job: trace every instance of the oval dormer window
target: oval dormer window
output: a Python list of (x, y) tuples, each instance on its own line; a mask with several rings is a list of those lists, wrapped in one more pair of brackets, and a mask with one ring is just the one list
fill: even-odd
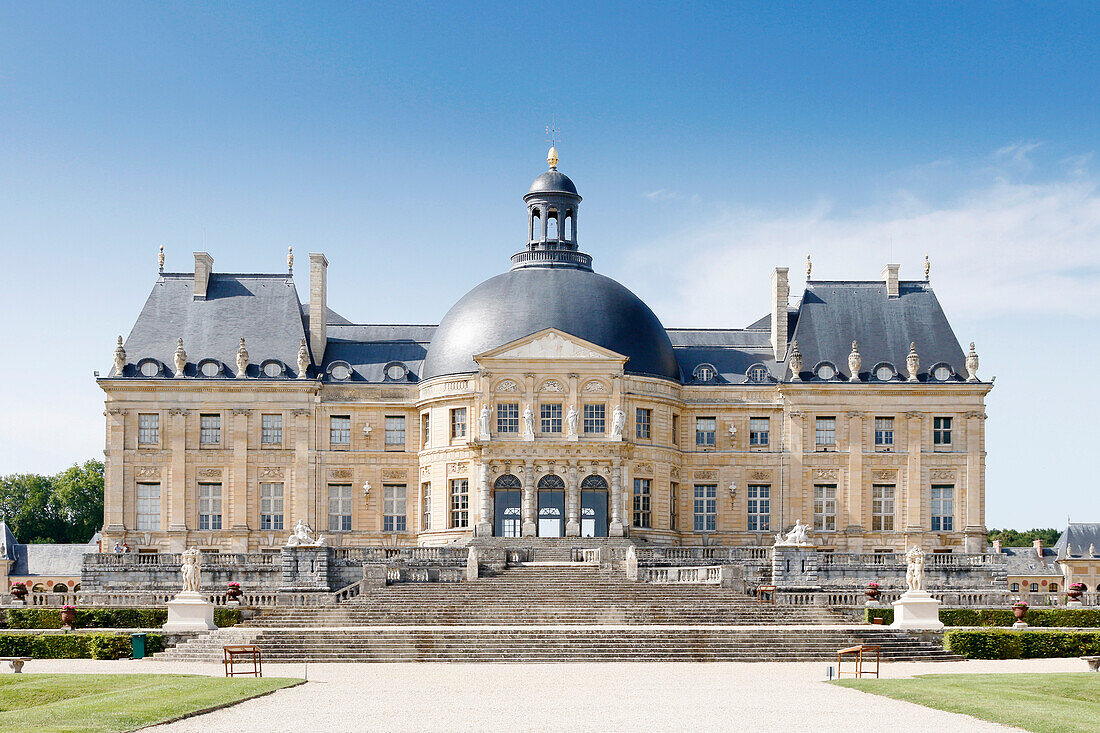
[(704, 364), (697, 367), (694, 374), (695, 379), (700, 382), (709, 382), (714, 380), (716, 375), (716, 371), (714, 367), (708, 364)]
[(201, 364), (200, 369), (202, 376), (207, 377), (215, 377), (219, 375), (221, 371), (220, 365), (214, 361), (206, 361)]
[(336, 364), (332, 368), (330, 373), (333, 379), (341, 381), (347, 380), (351, 375), (351, 370), (346, 364)]
[(951, 379), (953, 375), (952, 369), (946, 365), (939, 365), (934, 369), (933, 374), (934, 378), (938, 381), (947, 381)]
[(392, 363), (386, 367), (386, 378), (393, 381), (397, 381), (405, 379), (407, 374), (407, 369), (403, 364), (397, 363)]
[(888, 365), (879, 365), (875, 371), (875, 378), (883, 382), (892, 380), (895, 375), (893, 368)]
[(283, 372), (283, 367), (278, 361), (269, 361), (263, 365), (263, 374), (267, 377), (273, 378), (281, 376)]
[(767, 368), (758, 364), (751, 367), (748, 371), (747, 377), (750, 382), (758, 383), (765, 382), (768, 378), (769, 374)]
[(142, 376), (149, 377), (155, 377), (159, 375), (161, 370), (159, 364), (153, 360), (145, 360), (139, 367), (139, 371)]
[(824, 363), (819, 365), (816, 371), (816, 376), (822, 380), (832, 380), (837, 374), (835, 367), (828, 363)]

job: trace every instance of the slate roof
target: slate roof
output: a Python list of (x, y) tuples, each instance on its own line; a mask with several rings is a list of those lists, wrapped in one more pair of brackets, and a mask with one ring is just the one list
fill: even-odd
[(1057, 563), (1057, 554), (1053, 548), (1043, 547), (1043, 559), (1039, 558), (1033, 547), (1003, 547), (1002, 552), (1007, 558), (1007, 575), (1012, 576), (1051, 576), (1061, 577), (1062, 573)]
[(80, 576), (83, 554), (98, 552), (98, 537), (86, 544), (19, 544), (6, 523), (0, 521), (0, 558), (14, 561), (9, 571), (9, 576)]
[(386, 366), (393, 362), (403, 362), (409, 373), (406, 382), (418, 381), (422, 374), (423, 361), (436, 327), (428, 325), (335, 325), (331, 323), (327, 326), (328, 341), (323, 369), (327, 370), (335, 362), (344, 361), (352, 367), (353, 375), (349, 381), (387, 382), (384, 371)]
[(890, 363), (897, 373), (904, 375), (910, 343), (915, 343), (920, 362), (918, 380), (927, 381), (928, 371), (937, 364), (947, 363), (962, 380), (966, 377), (965, 356), (930, 285), (919, 281), (902, 281), (899, 286), (899, 297), (888, 297), (885, 281), (810, 281), (803, 296), (791, 338), (797, 340), (803, 363), (802, 376), (804, 380), (817, 379), (813, 375), (814, 367), (822, 362), (831, 362), (845, 379), (849, 377), (848, 360), (853, 339), (858, 341), (862, 362), (861, 372), (865, 381), (878, 363)]
[(1078, 523), (1070, 522), (1062, 533), (1054, 547), (1059, 560), (1067, 558), (1089, 557), (1089, 547), (1095, 547), (1096, 557), (1100, 557), (1100, 523)]

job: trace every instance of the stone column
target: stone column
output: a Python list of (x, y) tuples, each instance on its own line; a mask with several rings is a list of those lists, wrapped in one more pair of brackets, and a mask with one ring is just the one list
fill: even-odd
[(570, 461), (567, 474), (567, 513), (566, 536), (580, 536), (579, 516), (580, 506), (579, 473), (576, 461)]
[(609, 536), (616, 537), (621, 537), (625, 535), (624, 527), (621, 510), (622, 488), (622, 475), (620, 459), (615, 458), (612, 465), (610, 499), (611, 520), (609, 526)]
[(249, 529), (248, 514), (248, 434), (250, 409), (233, 409), (232, 414), (232, 428), (231, 435), (233, 459), (227, 488), (231, 509), (231, 527), (233, 534), (231, 538), (231, 548), (233, 552), (247, 552), (248, 533)]
[(536, 514), (536, 501), (534, 469), (533, 461), (529, 460), (525, 462), (523, 477), (523, 490), (522, 513), (523, 519), (522, 536), (533, 536), (537, 535)]
[(986, 530), (984, 522), (982, 495), (984, 488), (984, 471), (983, 432), (985, 413), (976, 411), (966, 414), (967, 457), (966, 462), (966, 483), (965, 551), (969, 553), (978, 553), (985, 550)]
[(863, 525), (865, 488), (863, 482), (864, 422), (862, 412), (849, 412), (849, 461), (845, 511), (847, 525), (845, 533), (858, 536), (849, 540), (849, 550), (857, 552), (862, 551), (862, 541)]
[(923, 415), (918, 412), (907, 412), (907, 462), (905, 531), (907, 535), (914, 534), (921, 535), (924, 530), (922, 520), (922, 502), (923, 490), (922, 467), (923, 425)]
[(314, 526), (309, 515), (310, 473), (310, 410), (300, 409), (293, 411), (294, 425), (294, 462), (292, 478), (290, 482), (290, 496), (286, 498), (286, 506), (291, 508), (290, 516), (286, 517), (286, 526), (291, 527), (300, 519)]
[(479, 515), (479, 521), (475, 528), (475, 536), (492, 536), (493, 519), (491, 509), (490, 476), (490, 463), (486, 460), (482, 460), (479, 465), (479, 491), (478, 495)]

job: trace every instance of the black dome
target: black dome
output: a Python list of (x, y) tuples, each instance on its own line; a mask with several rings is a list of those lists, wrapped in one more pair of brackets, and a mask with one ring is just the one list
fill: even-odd
[(632, 292), (614, 280), (584, 269), (528, 267), (514, 270), (489, 279), (470, 291), (451, 308), (435, 331), (422, 368), (422, 379), (445, 375), (474, 372), (478, 369), (473, 356), (552, 327), (629, 357), (624, 369), (628, 373), (653, 376), (679, 381), (680, 370), (666, 331), (654, 313)]
[(551, 169), (536, 178), (527, 193), (563, 192), (575, 195), (578, 195), (577, 188), (570, 178), (555, 169)]

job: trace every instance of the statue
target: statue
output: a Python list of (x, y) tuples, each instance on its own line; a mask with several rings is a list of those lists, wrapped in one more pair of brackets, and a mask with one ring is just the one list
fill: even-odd
[(180, 378), (184, 376), (184, 371), (187, 360), (187, 355), (184, 349), (183, 342), (183, 338), (178, 338), (177, 345), (174, 355), (175, 377)]
[(246, 373), (249, 362), (249, 355), (245, 345), (245, 340), (242, 336), (239, 343), (239, 347), (236, 355), (237, 375), (238, 378), (244, 378), (248, 375)]
[(577, 434), (578, 421), (579, 417), (574, 405), (570, 405), (569, 409), (566, 416), (567, 433), (567, 437), (576, 437)]
[(906, 359), (907, 370), (909, 375), (908, 380), (912, 382), (918, 381), (917, 376), (919, 368), (919, 357), (915, 348), (915, 342), (911, 342), (910, 351)]
[(613, 411), (610, 437), (614, 440), (621, 439), (622, 433), (625, 427), (626, 419), (626, 413), (617, 405)]
[(123, 372), (126, 362), (126, 353), (123, 344), (123, 339), (121, 335), (119, 335), (116, 348), (114, 352), (114, 366), (116, 376), (123, 376)]
[(301, 341), (297, 356), (298, 378), (301, 379), (305, 379), (308, 377), (309, 355), (305, 338), (302, 338)]
[(908, 591), (923, 591), (925, 552), (918, 546), (913, 546), (906, 554), (907, 563), (906, 578), (906, 582)]
[(797, 340), (793, 340), (791, 344), (791, 350), (789, 356), (789, 365), (793, 381), (801, 381), (801, 373), (803, 364), (802, 360), (802, 356), (799, 350)]
[(293, 532), (288, 539), (285, 547), (317, 547), (326, 545), (324, 535), (320, 535), (314, 540), (311, 536), (312, 530), (305, 524), (303, 520), (299, 519), (294, 528)]
[(197, 548), (192, 547), (182, 554), (183, 563), (181, 568), (181, 572), (183, 577), (183, 592), (188, 593), (196, 593), (200, 591), (201, 568), (201, 553)]
[(803, 525), (799, 518), (795, 524), (785, 537), (781, 533), (777, 533), (775, 545), (780, 546), (808, 547), (812, 547), (813, 543), (809, 539), (808, 535), (809, 529), (808, 525)]
[(977, 371), (979, 367), (979, 358), (975, 349), (975, 343), (971, 341), (969, 352), (966, 357), (965, 365), (968, 372), (968, 381), (974, 382), (978, 380), (977, 375)]
[(534, 414), (530, 404), (528, 404), (523, 413), (524, 432), (523, 436), (525, 440), (534, 440)]
[(850, 371), (850, 376), (849, 381), (858, 382), (862, 361), (861, 355), (858, 350), (858, 341), (852, 341), (852, 350), (849, 355), (848, 359), (848, 363)]
[(489, 440), (491, 435), (490, 423), (491, 409), (488, 404), (483, 404), (480, 412), (479, 423), (480, 436), (482, 440)]
[(735, 438), (737, 432), (737, 428), (732, 421), (729, 425), (728, 430), (729, 437), (732, 442)]

